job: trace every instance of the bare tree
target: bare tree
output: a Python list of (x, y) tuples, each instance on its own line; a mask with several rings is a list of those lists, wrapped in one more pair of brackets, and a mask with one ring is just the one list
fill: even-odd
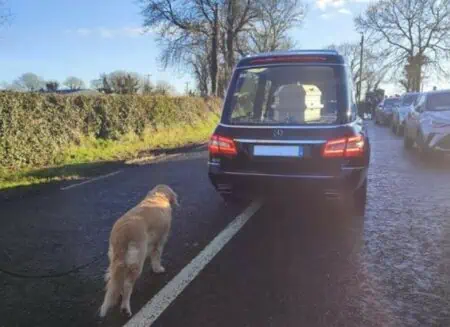
[(102, 91), (103, 83), (102, 78), (98, 78), (100, 79), (95, 79), (91, 80), (90, 85), (91, 89), (93, 89), (101, 92)]
[(153, 93), (158, 95), (162, 95), (166, 96), (175, 94), (175, 88), (169, 83), (165, 81), (158, 81), (155, 86)]
[(244, 55), (251, 53), (266, 52), (293, 48), (296, 45), (287, 33), (294, 27), (301, 25), (305, 16), (307, 8), (301, 0), (262, 0), (257, 2), (256, 11), (257, 19), (253, 21), (239, 40), (239, 54)]
[(360, 45), (357, 43), (352, 43), (346, 42), (338, 45), (332, 44), (327, 48), (338, 51), (341, 55), (345, 57), (348, 66), (352, 75), (353, 84), (356, 85), (359, 79), (360, 61)]
[[(386, 79), (386, 76), (389, 69), (391, 67), (389, 62), (385, 61), (384, 57), (375, 52), (370, 48), (364, 48), (363, 66), (362, 83), (362, 87), (363, 89), (365, 85), (365, 92), (371, 92), (377, 90), (382, 82)], [(360, 92), (364, 92), (361, 88)], [(358, 64), (359, 67), (359, 61)]]
[(115, 92), (113, 88), (108, 74), (101, 74), (99, 79), (93, 81), (93, 85), (97, 85), (96, 86), (97, 91), (107, 94), (111, 94)]
[(162, 59), (164, 65), (185, 63), (191, 58), (192, 54), (191, 49), (197, 47), (205, 42), (209, 43), (208, 47), (209, 51), (210, 63), (209, 67), (211, 79), (211, 92), (215, 95), (217, 86), (218, 50), (217, 52), (219, 25), (219, 0), (194, 0), (190, 1), (178, 0), (141, 0), (143, 8), (142, 13), (144, 17), (144, 26), (148, 28), (156, 28), (159, 35), (159, 40), (164, 48)]
[(82, 79), (72, 76), (71, 76), (67, 78), (66, 79), (63, 84), (69, 89), (73, 91), (79, 90), (84, 88), (85, 86), (84, 82)]
[(142, 94), (146, 95), (150, 95), (152, 94), (154, 90), (154, 86), (152, 84), (149, 80), (145, 80), (147, 81), (143, 82), (142, 89)]
[(299, 25), (303, 20), (306, 8), (300, 0), (229, 0), (224, 2), (223, 13), (223, 17), (221, 20), (221, 40), (220, 44), (223, 60), (218, 78), (218, 95), (223, 97), (236, 61), (239, 57), (254, 53), (288, 49), (294, 47), (294, 43), (288, 35), (288, 31), (292, 28)]
[[(364, 52), (363, 63), (363, 73), (360, 77), (360, 44), (356, 42), (354, 43), (350, 43), (346, 42), (338, 45), (332, 45), (327, 48), (336, 50), (346, 58), (347, 64), (352, 75), (353, 84), (357, 86), (361, 79), (362, 86), (365, 87), (366, 93), (376, 89), (384, 79), (387, 71), (387, 67), (383, 57), (373, 53), (371, 49), (366, 48)], [(356, 98), (359, 99), (359, 92), (363, 92), (362, 87), (360, 91), (358, 87), (356, 90)]]
[[(155, 29), (159, 36), (159, 42), (163, 46), (162, 61), (165, 66), (172, 64), (188, 66), (201, 81), (198, 81), (201, 94), (206, 90), (215, 95), (222, 95), (238, 56), (244, 53), (256, 52), (263, 48), (262, 43), (266, 41), (266, 48), (277, 49), (290, 47), (292, 43), (286, 32), (304, 17), (304, 8), (299, 0), (194, 0), (190, 1), (180, 0), (140, 0), (143, 6), (144, 26)], [(205, 80), (209, 83), (211, 87), (205, 87)], [(207, 63), (208, 67), (208, 78), (205, 69)], [(253, 35), (254, 43), (249, 37)]]
[(138, 92), (141, 88), (142, 83), (142, 79), (139, 74), (132, 72), (128, 72), (119, 70), (106, 74), (102, 74), (99, 80), (95, 80), (91, 83), (98, 91), (109, 94), (111, 93), (124, 94), (134, 94)]
[(228, 80), (235, 65), (237, 49), (236, 45), (239, 39), (240, 34), (247, 31), (252, 24), (255, 24), (257, 19), (262, 19), (258, 17), (259, 13), (259, 5), (258, 1), (246, 0), (225, 0), (221, 9), (222, 15), (221, 23), (222, 49), (224, 58), (225, 68), (223, 72), (225, 80)]
[(55, 80), (51, 81), (47, 81), (45, 84), (46, 88), (47, 91), (52, 92), (56, 92), (59, 88), (59, 82)]
[(44, 87), (44, 82), (42, 78), (37, 75), (33, 73), (29, 72), (22, 75), (17, 79), (15, 80), (11, 86), (11, 90), (12, 89), (23, 91), (28, 91), (32, 92), (37, 91)]
[(210, 76), (209, 71), (210, 63), (209, 61), (208, 50), (198, 49), (192, 56), (189, 63), (192, 67), (193, 73), (197, 82), (197, 88), (201, 96), (204, 97), (209, 94)]
[(364, 70), (363, 72), (363, 82), (365, 78), (366, 87), (365, 89), (367, 93), (378, 89), (381, 83), (385, 80), (388, 70), (388, 66), (377, 66), (373, 64), (371, 65), (369, 64), (367, 69), (364, 74)]
[(424, 68), (434, 69), (438, 73), (446, 73), (442, 63), (450, 57), (450, 5), (449, 0), (381, 0), (369, 6), (365, 13), (355, 19), (355, 23), (358, 29), (370, 34), (372, 40), (371, 45), (378, 48), (384, 57), (392, 63), (392, 67), (406, 67), (411, 73), (408, 77), (414, 91), (420, 90)]

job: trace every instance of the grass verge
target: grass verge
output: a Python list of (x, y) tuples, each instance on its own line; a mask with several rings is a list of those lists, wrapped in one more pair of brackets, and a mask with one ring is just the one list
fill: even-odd
[(132, 133), (127, 134), (118, 140), (102, 140), (89, 137), (80, 140), (80, 144), (69, 146), (56, 160), (60, 163), (54, 167), (32, 168), (26, 168), (18, 170), (9, 170), (0, 167), (0, 191), (6, 191), (14, 188), (59, 181), (82, 179), (97, 175), (106, 171), (111, 167), (117, 166), (117, 162), (138, 158), (143, 155), (147, 156), (152, 150), (165, 149), (174, 149), (193, 144), (201, 143), (207, 141), (217, 122), (218, 118), (214, 113), (206, 120), (193, 125), (181, 125), (164, 128), (158, 128), (144, 132), (140, 137)]

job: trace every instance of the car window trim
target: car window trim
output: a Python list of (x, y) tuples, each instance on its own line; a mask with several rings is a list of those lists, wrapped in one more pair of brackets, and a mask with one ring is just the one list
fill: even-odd
[[(219, 125), (232, 127), (236, 127), (237, 125), (223, 123), (224, 120), (228, 120), (226, 108), (230, 105), (230, 101), (232, 101), (231, 93), (229, 93), (229, 89), (231, 85), (235, 83), (240, 71), (251, 69), (260, 68), (269, 68), (281, 66), (303, 66), (344, 67), (346, 75), (348, 72), (349, 66), (345, 63), (271, 63), (273, 64), (256, 65), (252, 65), (238, 66), (233, 70), (233, 74), (228, 86), (221, 112), (220, 117), (220, 123)], [(348, 108), (345, 113), (338, 113), (337, 121), (343, 122), (342, 123), (326, 124), (327, 125), (322, 124), (315, 126), (308, 125), (309, 127), (316, 128), (324, 128), (324, 126), (328, 126), (325, 128), (334, 128), (337, 126), (343, 126), (354, 123), (356, 117), (347, 117)], [(348, 99), (349, 103), (349, 107), (350, 111), (352, 110), (351, 105), (352, 100), (351, 97)], [(293, 128), (308, 128), (308, 126), (297, 125)], [(272, 126), (267, 124), (267, 128), (275, 128)], [(287, 127), (282, 125), (277, 128), (285, 128)], [(251, 125), (239, 125), (240, 126), (253, 126)], [(350, 77), (346, 76), (347, 80)], [(272, 83), (271, 87), (275, 86)], [(348, 98), (348, 93), (346, 97)]]

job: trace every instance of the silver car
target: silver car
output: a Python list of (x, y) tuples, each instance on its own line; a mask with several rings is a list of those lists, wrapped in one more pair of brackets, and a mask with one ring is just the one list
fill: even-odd
[(382, 101), (377, 107), (375, 111), (375, 124), (388, 125), (388, 127), (391, 123), (392, 116), (393, 112), (393, 108), (398, 105), (399, 105), (400, 101), (400, 98), (396, 97), (390, 97), (392, 98), (387, 98)]
[(405, 121), (410, 111), (413, 110), (415, 102), (419, 97), (420, 93), (405, 93), (401, 98), (399, 105), (393, 108), (393, 115), (391, 123), (391, 127), (394, 134), (398, 135), (402, 135), (404, 130)]
[(406, 119), (404, 135), (404, 144), (406, 149), (410, 149), (416, 144), (423, 154), (450, 153), (450, 89), (443, 91), (436, 91), (421, 94), (416, 102), (414, 109), (410, 111)]

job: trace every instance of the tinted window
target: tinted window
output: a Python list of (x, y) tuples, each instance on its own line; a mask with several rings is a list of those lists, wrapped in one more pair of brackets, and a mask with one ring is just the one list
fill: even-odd
[(427, 104), (427, 111), (437, 111), (450, 110), (450, 93), (435, 93), (437, 94), (432, 94), (428, 95)]
[(404, 96), (402, 101), (402, 105), (409, 105), (413, 104), (416, 99), (418, 98), (418, 94), (412, 94)]
[(391, 108), (395, 105), (399, 104), (400, 102), (401, 101), (397, 98), (388, 98), (390, 99), (385, 99), (384, 104), (384, 108)]
[(346, 114), (348, 107), (348, 93), (340, 79), (345, 80), (344, 68), (337, 66), (305, 66), (301, 65), (291, 66), (283, 66), (243, 69), (238, 71), (230, 88), (228, 97), (230, 98), (226, 107), (225, 119), (231, 124), (287, 125), (310, 124), (335, 124), (339, 119), (343, 110)]

